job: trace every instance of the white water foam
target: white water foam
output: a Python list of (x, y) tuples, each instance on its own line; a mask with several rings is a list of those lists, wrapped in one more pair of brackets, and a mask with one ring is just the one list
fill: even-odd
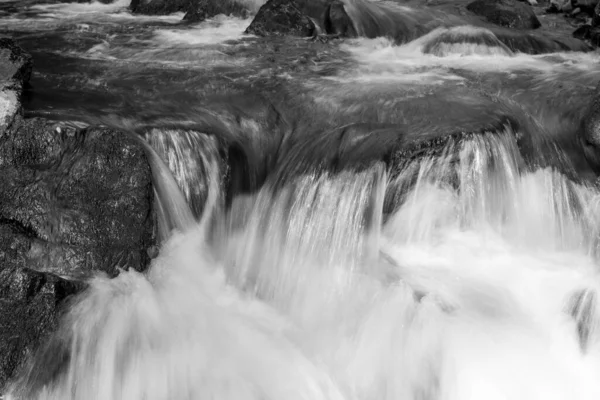
[[(523, 171), (512, 137), (488, 135), (472, 141), (451, 144), (447, 156), (418, 160), (406, 166), (401, 174), (387, 178), (379, 166), (360, 174), (307, 175), (274, 196), (268, 187), (256, 196), (237, 199), (229, 212), (218, 218), (214, 230), (201, 227), (169, 240), (146, 277), (130, 271), (113, 280), (96, 278), (89, 293), (75, 306), (59, 334), (70, 347), (71, 359), (63, 377), (42, 389), (28, 382), (23, 399), (145, 400), (215, 398), (221, 399), (472, 400), (591, 400), (600, 397), (600, 343), (597, 328), (600, 315), (593, 301), (584, 318), (572, 316), (569, 306), (583, 289), (595, 294), (600, 288), (595, 253), (597, 249), (597, 223), (599, 215), (597, 190), (573, 184), (552, 170)], [(384, 190), (397, 194), (398, 208), (384, 225), (380, 224)], [(590, 336), (582, 348), (578, 325), (582, 320)], [(450, 152), (460, 150), (458, 163)]]
[(579, 75), (590, 75), (589, 80), (599, 79), (598, 54), (576, 52), (534, 56), (521, 53), (513, 54), (504, 47), (478, 44), (444, 42), (442, 39), (435, 49), (435, 54), (425, 54), (423, 49), (442, 38), (465, 37), (485, 34), (489, 36), (494, 35), (485, 29), (468, 26), (460, 26), (452, 28), (439, 28), (409, 43), (399, 46), (395, 45), (390, 39), (384, 38), (367, 39), (363, 38), (353, 40), (341, 46), (349, 52), (359, 64), (358, 70), (331, 79), (346, 82), (374, 83), (387, 81), (405, 83), (419, 86), (454, 81), (463, 81), (463, 77), (455, 72), (456, 69), (483, 73), (516, 73), (520, 71), (531, 71), (540, 74), (542, 79), (556, 79), (560, 74)]
[(155, 39), (166, 46), (171, 45), (205, 45), (216, 44), (245, 37), (252, 37), (252, 35), (244, 35), (245, 30), (252, 20), (248, 19), (244, 19), (220, 15), (208, 20), (202, 22), (196, 25), (191, 29), (182, 30), (162, 29), (155, 31)]

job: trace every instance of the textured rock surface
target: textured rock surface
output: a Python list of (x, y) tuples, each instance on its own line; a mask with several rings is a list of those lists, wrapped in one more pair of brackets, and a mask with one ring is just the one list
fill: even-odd
[(144, 269), (148, 262), (147, 249), (151, 246), (153, 238), (150, 210), (152, 197), (151, 174), (142, 148), (134, 141), (120, 132), (101, 129), (79, 130), (62, 128), (45, 120), (31, 119), (18, 122), (0, 138), (0, 201), (0, 389), (42, 339), (53, 330), (65, 300), (84, 286), (81, 282), (94, 271), (101, 271), (113, 276), (122, 268)]
[(0, 391), (26, 358), (54, 328), (65, 301), (84, 287), (82, 280), (96, 270), (115, 276), (119, 268), (144, 269), (149, 261), (147, 251), (153, 240), (151, 213), (152, 188), (150, 171), (142, 148), (127, 136), (119, 132), (101, 129), (78, 130), (61, 127), (48, 121), (36, 119), (24, 120), (19, 116), (21, 91), (31, 75), (32, 59), (10, 39), (0, 39), (0, 184), (3, 188), (0, 192)]
[(302, 2), (296, 2), (288, 0), (269, 0), (266, 4), (262, 6), (252, 22), (245, 32), (248, 33), (263, 36), (274, 34), (287, 34), (297, 36), (311, 36), (315, 31), (315, 26), (304, 10)]
[(468, 10), (478, 15), (495, 24), (511, 28), (524, 29), (538, 29), (541, 25), (530, 5), (514, 0), (476, 0), (467, 6)]
[(85, 130), (63, 129), (43, 120), (26, 120), (0, 139), (0, 184), (4, 189), (0, 194), (0, 218), (17, 222), (33, 232), (36, 238), (28, 254), (32, 266), (39, 270), (77, 277), (84, 276), (92, 270), (101, 270), (113, 275), (117, 273), (116, 267), (143, 269), (148, 261), (145, 250), (151, 245), (152, 222), (150, 217), (151, 195), (151, 176), (142, 148), (121, 132), (99, 129)]
[(4, 38), (0, 38), (0, 135), (7, 130), (12, 124), (16, 116), (21, 110), (20, 98), (23, 86), (29, 79), (31, 75), (32, 65), (32, 61), (31, 56), (18, 47), (12, 39)]

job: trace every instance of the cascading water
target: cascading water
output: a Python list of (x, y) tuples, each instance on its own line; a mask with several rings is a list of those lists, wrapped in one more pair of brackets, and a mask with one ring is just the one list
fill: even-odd
[[(47, 45), (60, 62), (42, 63), (33, 86), (57, 93), (57, 98), (32, 97), (28, 106), (42, 115), (64, 114), (81, 121), (107, 121), (124, 131), (167, 125), (147, 131), (143, 144), (153, 171), (160, 252), (146, 274), (126, 270), (114, 279), (95, 277), (86, 291), (74, 299), (57, 332), (45, 343), (13, 382), (5, 398), (31, 400), (301, 399), (306, 400), (596, 400), (600, 395), (600, 323), (598, 265), (600, 225), (600, 193), (596, 186), (571, 179), (589, 172), (566, 153), (579, 150), (572, 139), (590, 91), (600, 76), (595, 55), (581, 53), (529, 56), (507, 47), (497, 30), (468, 25), (459, 18), (436, 14), (433, 26), (428, 12), (385, 2), (345, 1), (346, 10), (365, 37), (326, 47), (299, 39), (250, 39), (242, 33), (250, 21), (222, 16), (194, 25), (177, 26), (180, 16), (136, 17), (125, 11), (123, 1), (110, 5), (42, 5), (5, 21), (16, 30), (30, 28), (21, 37), (28, 44), (59, 26), (65, 35)], [(436, 150), (394, 159), (393, 150), (426, 143)], [(254, 12), (262, 1), (244, 0)], [(125, 20), (132, 25), (123, 32), (114, 31)], [(116, 114), (118, 118), (100, 118), (97, 114)], [(88, 67), (94, 74), (81, 76)]]
[[(129, 271), (112, 280), (98, 278), (72, 308), (58, 333), (36, 360), (62, 356), (63, 361), (48, 378), (44, 363), (33, 363), (12, 391), (14, 398), (39, 399), (306, 399), (593, 399), (600, 395), (600, 343), (597, 332), (597, 268), (595, 264), (599, 193), (594, 189), (576, 184), (551, 169), (528, 171), (520, 156), (511, 133), (486, 134), (449, 142), (441, 155), (414, 160), (389, 176), (379, 164), (363, 172), (315, 173), (299, 177), (275, 193), (268, 185), (255, 195), (235, 199), (229, 210), (216, 211), (213, 230), (201, 225), (174, 235), (165, 245), (146, 276)], [(383, 222), (384, 197), (396, 208)]]

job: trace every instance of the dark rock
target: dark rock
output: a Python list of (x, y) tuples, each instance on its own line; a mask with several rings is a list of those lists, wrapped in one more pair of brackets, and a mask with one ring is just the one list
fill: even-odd
[(152, 190), (151, 173), (142, 148), (128, 136), (119, 132), (103, 129), (78, 130), (61, 128), (45, 120), (31, 119), (18, 122), (0, 138), (0, 214), (0, 390), (47, 335), (54, 330), (65, 299), (84, 288), (82, 281), (96, 271), (115, 276), (120, 268), (145, 269), (149, 261), (148, 251), (153, 245), (151, 209)]
[(600, 0), (594, 9), (592, 17), (592, 25), (593, 27), (597, 27), (600, 26)]
[(260, 9), (245, 33), (261, 36), (265, 36), (275, 34), (284, 34), (304, 37), (313, 35), (316, 29), (315, 25), (306, 13), (302, 2), (297, 2), (289, 0), (268, 0)]
[(83, 284), (66, 280), (50, 274), (34, 271), (23, 267), (24, 263), (23, 255), (31, 238), (10, 224), (0, 224), (0, 261), (2, 266), (0, 270), (0, 392), (23, 364), (29, 355), (33, 353), (39, 344), (55, 329), (58, 318), (68, 297), (84, 288)]
[(127, 136), (119, 132), (100, 129), (78, 131), (61, 129), (43, 120), (27, 120), (0, 139), (0, 183), (4, 189), (0, 192), (0, 219), (14, 221), (31, 230), (34, 237), (27, 254), (29, 268), (74, 277), (88, 276), (91, 271), (103, 271), (113, 276), (122, 268), (144, 269), (148, 261), (147, 250), (152, 244), (152, 221), (150, 215), (152, 194), (150, 170), (142, 148)]
[(598, 0), (572, 0), (572, 5), (574, 9), (580, 9), (580, 11), (588, 13), (591, 15), (593, 13), (594, 9), (598, 3)]
[(581, 26), (573, 32), (573, 37), (574, 37), (581, 40), (589, 40), (591, 36), (591, 32), (592, 26), (587, 24)]
[(545, 11), (546, 13), (551, 14), (557, 14), (561, 12), (561, 11), (558, 6), (554, 3), (552, 3)]
[(592, 46), (596, 48), (600, 47), (600, 29), (598, 28), (594, 28), (590, 30), (590, 35), (589, 40)]
[(23, 87), (30, 79), (32, 68), (32, 60), (31, 56), (18, 47), (12, 39), (6, 38), (0, 38), (0, 136), (13, 124), (15, 118), (21, 111), (21, 106), (20, 99)]
[(187, 9), (184, 18), (184, 20), (191, 22), (200, 22), (220, 14), (231, 15), (244, 18), (248, 16), (249, 12), (248, 7), (233, 0), (198, 0), (194, 2), (191, 2)]
[(338, 0), (332, 2), (329, 8), (327, 17), (325, 20), (325, 26), (327, 34), (333, 34), (345, 37), (356, 37), (357, 33), (353, 23), (346, 11), (342, 2)]
[(513, 0), (477, 0), (467, 5), (467, 9), (472, 12), (487, 19), (489, 22), (506, 27), (520, 29), (538, 29), (541, 25), (530, 5)]

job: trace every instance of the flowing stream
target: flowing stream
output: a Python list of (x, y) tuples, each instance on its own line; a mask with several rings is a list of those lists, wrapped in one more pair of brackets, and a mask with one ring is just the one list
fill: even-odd
[[(385, 38), (346, 40), (338, 44), (314, 44), (302, 39), (261, 39), (242, 34), (250, 20), (221, 17), (193, 25), (180, 23), (181, 16), (134, 17), (125, 10), (126, 4), (1, 4), (0, 23), (37, 59), (25, 106), (28, 116), (46, 116), (83, 126), (96, 121), (144, 135), (154, 175), (161, 248), (146, 274), (128, 270), (113, 279), (98, 276), (72, 306), (56, 334), (46, 343), (6, 394), (6, 399), (99, 400), (282, 400), (597, 400), (600, 396), (600, 324), (598, 260), (600, 253), (600, 190), (596, 187), (594, 159), (584, 157), (576, 131), (600, 74), (598, 53), (556, 53), (532, 56), (511, 51), (488, 30), (467, 26), (440, 28), (401, 46)], [(485, 37), (485, 44), (455, 38)], [(387, 157), (386, 150), (394, 146), (404, 149)]]

